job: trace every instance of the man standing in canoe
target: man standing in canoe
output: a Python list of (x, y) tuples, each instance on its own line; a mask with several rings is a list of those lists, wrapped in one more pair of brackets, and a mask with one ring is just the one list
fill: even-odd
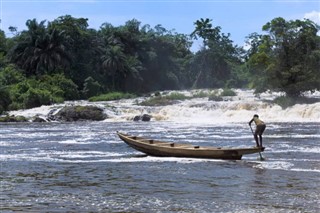
[[(262, 147), (262, 135), (266, 127), (265, 123), (261, 120), (260, 120), (258, 115), (256, 113), (250, 121), (249, 120), (249, 125), (252, 131), (251, 124), (254, 121), (256, 125), (256, 129), (254, 133), (254, 137), (257, 145), (257, 147)], [(259, 135), (260, 143), (259, 145), (258, 136)]]

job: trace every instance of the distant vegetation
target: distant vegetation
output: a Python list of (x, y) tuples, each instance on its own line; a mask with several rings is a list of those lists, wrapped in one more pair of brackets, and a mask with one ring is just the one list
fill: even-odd
[(235, 92), (231, 89), (226, 88), (221, 92), (220, 96), (236, 96), (237, 95), (236, 92)]
[(102, 101), (107, 101), (123, 99), (135, 98), (136, 96), (137, 95), (127, 93), (117, 92), (113, 92), (111, 93), (103, 94), (98, 96), (94, 96), (90, 98), (89, 97), (89, 101), (93, 102)]
[[(93, 101), (132, 97), (124, 94), (142, 94), (154, 91), (205, 88), (209, 89), (218, 88), (226, 88), (222, 95), (209, 94), (212, 99), (219, 99), (221, 95), (227, 96), (233, 93), (227, 88), (254, 88), (257, 94), (268, 90), (283, 91), (291, 100), (300, 97), (306, 91), (320, 90), (320, 49), (319, 26), (309, 20), (285, 20), (281, 18), (276, 18), (262, 26), (263, 34), (251, 33), (247, 38), (248, 50), (233, 44), (229, 34), (223, 33), (220, 26), (213, 26), (211, 19), (201, 19), (194, 21), (195, 30), (188, 35), (165, 29), (161, 24), (152, 27), (142, 24), (136, 19), (127, 21), (125, 25), (116, 27), (107, 22), (103, 23), (98, 30), (88, 28), (88, 19), (82, 18), (75, 18), (67, 14), (50, 22), (33, 20), (26, 20), (27, 30), (21, 31), (14, 27), (10, 27), (13, 37), (7, 37), (0, 29), (0, 114), (7, 110), (36, 107), (45, 104), (59, 103), (68, 100), (88, 99)], [(202, 48), (196, 52), (192, 52), (190, 48), (194, 39), (202, 39)], [(165, 97), (155, 97), (159, 99), (165, 98), (169, 101), (185, 98), (180, 94), (174, 94), (175, 98)], [(198, 93), (198, 97), (204, 96), (204, 93)]]
[(139, 103), (139, 105), (148, 106), (155, 106), (168, 105), (173, 104), (180, 100), (184, 100), (192, 98), (187, 96), (181, 93), (175, 92), (173, 92), (173, 93), (165, 95), (162, 95), (160, 94), (156, 96), (150, 98), (146, 100)]
[(139, 103), (139, 105), (150, 106), (155, 106), (168, 105), (176, 103), (178, 101), (196, 98), (208, 98), (208, 100), (215, 101), (223, 101), (223, 97), (226, 96), (236, 96), (236, 92), (235, 92), (231, 89), (224, 89), (221, 93), (219, 90), (207, 91), (209, 92), (202, 91), (196, 92), (191, 95), (193, 96), (187, 96), (182, 93), (177, 92), (173, 92), (169, 94), (165, 94), (163, 95), (159, 94), (146, 100)]

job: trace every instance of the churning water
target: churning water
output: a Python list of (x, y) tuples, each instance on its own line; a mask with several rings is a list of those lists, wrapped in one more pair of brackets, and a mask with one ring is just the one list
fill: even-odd
[[(119, 108), (113, 111), (113, 117), (102, 122), (0, 124), (0, 212), (7, 212), (315, 212), (320, 212), (320, 144), (320, 122), (311, 119), (318, 115), (318, 104), (294, 107), (314, 108), (310, 116), (298, 111), (291, 121), (282, 111), (283, 122), (276, 121), (280, 117), (272, 117), (268, 109), (276, 111), (276, 106), (268, 106), (264, 108), (256, 108), (240, 109), (234, 108), (238, 101), (231, 101), (226, 105), (226, 109), (216, 108), (215, 103), (199, 103), (203, 100), (197, 102), (185, 101), (179, 105), (157, 109), (144, 108), (148, 112), (163, 119), (141, 122), (126, 121), (125, 117), (142, 110), (126, 102)], [(259, 154), (245, 155), (241, 161), (156, 157), (146, 156), (128, 146), (115, 135), (117, 130), (137, 135), (174, 142), (178, 142), (225, 147), (250, 147), (255, 145), (248, 123), (254, 112), (258, 112), (268, 125), (264, 135), (264, 145), (266, 149), (263, 155), (265, 161), (259, 161)], [(245, 105), (250, 103), (242, 100)], [(198, 114), (194, 115), (195, 110)]]

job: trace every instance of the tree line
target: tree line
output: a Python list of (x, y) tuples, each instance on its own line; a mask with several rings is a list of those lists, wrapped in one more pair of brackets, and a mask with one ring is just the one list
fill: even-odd
[[(122, 26), (116, 27), (109, 23), (103, 23), (98, 30), (88, 28), (88, 19), (82, 18), (75, 18), (67, 14), (50, 22), (44, 21), (30, 20), (26, 22), (27, 30), (19, 31), (14, 27), (8, 28), (14, 36), (6, 37), (4, 31), (0, 31), (0, 111), (35, 107), (44, 104), (58, 103), (67, 100), (85, 99), (101, 94), (117, 91), (127, 93), (141, 94), (161, 90), (173, 90), (195, 88), (219, 88), (223, 87), (252, 88), (258, 93), (268, 90), (283, 91), (287, 96), (294, 97), (300, 96), (306, 91), (312, 91), (320, 89), (320, 47), (319, 26), (310, 20), (286, 20), (282, 18), (276, 18), (262, 26), (263, 34), (253, 33), (247, 36), (248, 49), (234, 45), (229, 33), (223, 33), (220, 26), (213, 26), (211, 19), (200, 19), (194, 22), (195, 30), (188, 35), (165, 29), (162, 25), (151, 26), (142, 24), (137, 20), (133, 19), (128, 21)], [(194, 39), (201, 39), (202, 45), (198, 51), (192, 53), (191, 48)]]

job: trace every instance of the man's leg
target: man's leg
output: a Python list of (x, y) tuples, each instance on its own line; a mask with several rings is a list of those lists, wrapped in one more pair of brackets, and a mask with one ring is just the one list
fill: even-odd
[(259, 147), (258, 136), (255, 132), (254, 136), (256, 143), (257, 147)]
[(259, 135), (260, 143), (260, 147), (262, 147), (262, 135)]
[(257, 131), (256, 132), (258, 133), (260, 141), (260, 147), (262, 147), (262, 135), (266, 127), (266, 125), (264, 124), (262, 125), (258, 125), (257, 127)]

